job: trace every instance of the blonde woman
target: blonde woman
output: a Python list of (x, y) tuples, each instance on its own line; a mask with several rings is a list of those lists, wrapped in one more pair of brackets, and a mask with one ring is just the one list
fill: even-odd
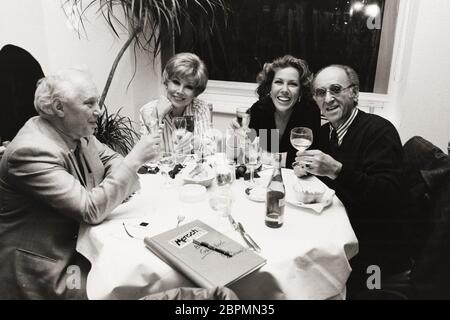
[(156, 123), (163, 121), (165, 125), (162, 131), (162, 151), (180, 153), (185, 154), (190, 153), (193, 147), (193, 136), (191, 132), (187, 131), (183, 138), (178, 139), (174, 142), (172, 138), (175, 129), (173, 121), (174, 117), (187, 116), (193, 116), (195, 120), (194, 136), (202, 137), (209, 127), (210, 119), (210, 112), (205, 102), (197, 98), (206, 88), (208, 77), (207, 68), (201, 59), (196, 55), (192, 53), (180, 53), (173, 56), (167, 63), (163, 72), (163, 80), (166, 90), (166, 95), (148, 103), (140, 109), (140, 114), (141, 134), (147, 134), (150, 126)]

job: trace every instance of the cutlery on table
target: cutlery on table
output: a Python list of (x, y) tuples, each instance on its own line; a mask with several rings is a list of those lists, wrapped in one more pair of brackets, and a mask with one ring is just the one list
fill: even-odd
[(250, 242), (252, 246), (255, 250), (255, 251), (260, 252), (261, 250), (261, 249), (258, 245), (252, 238), (245, 230), (242, 224), (239, 221), (238, 226), (239, 230), (246, 241)]
[(253, 241), (253, 244), (248, 237), (250, 237), (246, 234), (244, 229), (243, 228), (241, 223), (237, 223), (231, 215), (229, 213), (228, 218), (229, 220), (234, 229), (239, 232), (249, 248), (250, 248), (256, 251), (260, 251), (260, 249), (258, 245)]

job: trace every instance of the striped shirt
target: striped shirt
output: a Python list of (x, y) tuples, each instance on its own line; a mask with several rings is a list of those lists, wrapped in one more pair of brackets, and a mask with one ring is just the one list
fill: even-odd
[[(350, 126), (354, 120), (358, 112), (358, 108), (354, 108), (349, 118), (341, 125), (337, 128), (338, 145), (340, 146), (342, 143), (343, 139), (347, 132)], [(334, 129), (330, 122), (330, 141), (331, 139), (331, 135)]]
[[(202, 100), (194, 98), (191, 104), (186, 107), (183, 113), (183, 116), (194, 116), (195, 125), (194, 126), (194, 136), (203, 137), (210, 127), (210, 112), (206, 103)], [(162, 132), (162, 143), (163, 151), (168, 152), (175, 152), (172, 137), (172, 135), (175, 129), (173, 122), (173, 116), (168, 112), (163, 116), (164, 128)], [(160, 99), (151, 101), (142, 107), (139, 112), (140, 130), (140, 135), (148, 134), (149, 132), (144, 122), (143, 117), (144, 113), (149, 115), (154, 118), (154, 121), (157, 121), (157, 108), (158, 102), (162, 99), (168, 100), (164, 97), (160, 97)], [(189, 152), (192, 150), (183, 150), (184, 154)]]

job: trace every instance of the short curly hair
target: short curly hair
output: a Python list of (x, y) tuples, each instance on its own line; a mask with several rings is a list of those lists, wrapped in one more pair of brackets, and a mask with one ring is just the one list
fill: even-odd
[(166, 86), (169, 81), (177, 78), (184, 79), (191, 78), (194, 82), (194, 90), (196, 96), (200, 95), (206, 88), (208, 80), (208, 72), (206, 67), (204, 63), (196, 54), (190, 53), (184, 52), (186, 53), (179, 53), (170, 58), (167, 63), (164, 69), (163, 74), (163, 82)]
[(292, 67), (298, 70), (300, 76), (299, 80), (301, 88), (301, 94), (310, 92), (310, 87), (312, 82), (313, 76), (309, 69), (308, 65), (306, 61), (289, 55), (285, 55), (276, 59), (270, 63), (265, 63), (263, 69), (258, 75), (256, 81), (258, 84), (256, 91), (260, 99), (261, 99), (269, 95), (271, 90), (272, 82), (274, 78), (275, 72), (281, 69)]

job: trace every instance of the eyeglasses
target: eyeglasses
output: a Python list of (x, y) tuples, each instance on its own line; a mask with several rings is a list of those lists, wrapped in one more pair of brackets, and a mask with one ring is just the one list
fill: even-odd
[(352, 84), (345, 88), (338, 84), (333, 84), (328, 87), (330, 88), (318, 88), (314, 90), (314, 95), (315, 97), (320, 99), (324, 99), (328, 91), (332, 96), (336, 96), (340, 94), (344, 91), (355, 86), (356, 85)]

